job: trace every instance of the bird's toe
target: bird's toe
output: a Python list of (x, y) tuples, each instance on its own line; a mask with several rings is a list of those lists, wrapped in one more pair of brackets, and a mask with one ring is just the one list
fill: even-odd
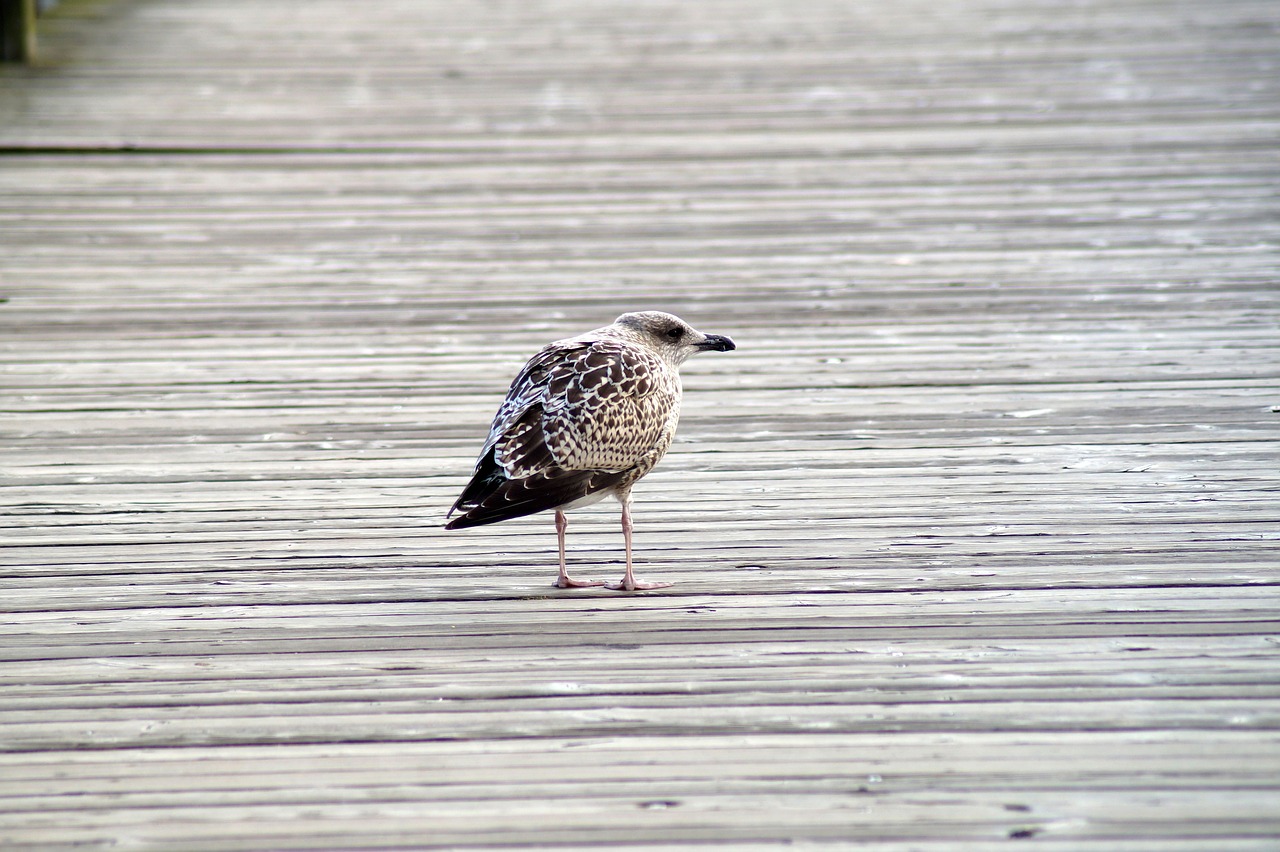
[(666, 582), (651, 582), (635, 580), (629, 583), (624, 580), (623, 581), (607, 582), (603, 585), (609, 589), (619, 591), (636, 591), (651, 590), (671, 587), (674, 583)]
[(605, 581), (599, 580), (580, 580), (566, 577), (560, 577), (553, 581), (553, 586), (560, 588), (576, 588), (597, 587), (606, 586)]

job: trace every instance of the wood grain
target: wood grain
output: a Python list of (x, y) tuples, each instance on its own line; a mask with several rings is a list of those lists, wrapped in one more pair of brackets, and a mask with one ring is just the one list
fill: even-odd
[[(493, 3), (315, 0), (71, 0), (41, 19), (39, 64), (0, 69), (0, 847), (22, 849), (675, 848), (698, 844), (974, 851), (1025, 839), (1077, 850), (1273, 850), (1280, 841), (1280, 389), (1279, 10), (1269, 1), (779, 3), (775, 0)], [(440, 529), (511, 377), (536, 347), (639, 309), (672, 310), (740, 348), (686, 365), (684, 420), (672, 453), (635, 490), (638, 572), (677, 584), (653, 595), (554, 590), (555, 532), (545, 516), (454, 534)], [(616, 510), (606, 505), (574, 514), (568, 539), (574, 575), (616, 578), (623, 571)]]

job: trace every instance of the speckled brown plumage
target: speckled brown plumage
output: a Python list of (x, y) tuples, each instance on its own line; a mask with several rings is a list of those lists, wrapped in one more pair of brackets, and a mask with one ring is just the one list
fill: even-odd
[(730, 338), (698, 332), (673, 315), (657, 312), (625, 313), (611, 325), (545, 346), (518, 373), (495, 417), (472, 478), (449, 513), (462, 512), (445, 526), (454, 529), (491, 523), (553, 509), (560, 541), (560, 586), (601, 585), (594, 581), (575, 581), (566, 576), (564, 552), (565, 510), (613, 495), (621, 502), (628, 565), (622, 582), (610, 586), (629, 590), (670, 585), (636, 583), (631, 568), (630, 488), (656, 465), (672, 444), (679, 416), (682, 390), (678, 370), (685, 359), (699, 351), (727, 351), (736, 348)]

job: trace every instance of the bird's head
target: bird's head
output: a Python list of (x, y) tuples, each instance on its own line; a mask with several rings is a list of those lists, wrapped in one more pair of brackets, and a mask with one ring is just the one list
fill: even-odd
[(730, 351), (736, 348), (734, 342), (726, 336), (700, 332), (678, 317), (668, 313), (653, 311), (624, 313), (616, 319), (611, 329), (620, 335), (636, 341), (660, 354), (674, 366), (678, 366), (695, 353), (706, 351)]

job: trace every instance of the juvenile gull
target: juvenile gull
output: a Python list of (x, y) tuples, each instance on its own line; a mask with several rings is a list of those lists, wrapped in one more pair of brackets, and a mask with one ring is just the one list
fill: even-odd
[[(736, 346), (728, 337), (701, 333), (674, 315), (658, 312), (624, 313), (611, 325), (546, 345), (520, 370), (496, 415), (470, 481), (450, 511), (463, 513), (445, 525), (448, 530), (482, 525), (554, 509), (559, 551), (558, 588), (602, 586), (627, 591), (668, 587), (671, 583), (637, 581), (632, 572), (631, 490), (634, 483), (650, 471), (670, 448), (679, 418), (682, 389), (678, 369), (688, 357), (702, 351), (730, 351)], [(572, 579), (567, 575), (565, 554), (566, 510), (598, 502), (610, 494), (620, 502), (626, 557), (625, 577), (618, 583)]]

